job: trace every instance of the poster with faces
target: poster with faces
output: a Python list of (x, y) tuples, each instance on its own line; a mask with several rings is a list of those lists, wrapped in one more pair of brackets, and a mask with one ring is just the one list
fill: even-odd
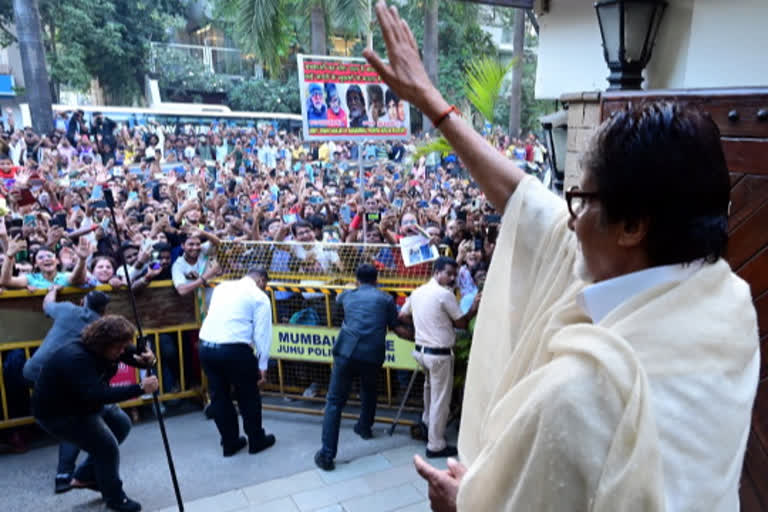
[(381, 79), (377, 72), (363, 59), (298, 55), (298, 63), (304, 137), (308, 140), (359, 140), (408, 138), (410, 134), (410, 121), (408, 104), (397, 96)]

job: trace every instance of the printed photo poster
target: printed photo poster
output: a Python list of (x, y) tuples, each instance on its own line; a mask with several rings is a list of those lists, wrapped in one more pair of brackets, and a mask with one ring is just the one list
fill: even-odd
[(406, 138), (410, 136), (410, 125), (409, 106), (384, 84), (380, 76), (364, 59), (318, 56), (298, 55), (299, 83), (302, 109), (303, 131), (305, 140), (360, 140)]
[(421, 235), (415, 235), (413, 236), (403, 237), (400, 241), (400, 246), (402, 258), (405, 266), (409, 267), (423, 263), (439, 259), (439, 252), (436, 246), (432, 245), (429, 239)]

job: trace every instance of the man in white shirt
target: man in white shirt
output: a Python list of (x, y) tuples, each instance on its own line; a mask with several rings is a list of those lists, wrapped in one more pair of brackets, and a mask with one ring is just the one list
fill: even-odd
[(413, 323), (415, 330), (415, 349), (412, 355), (425, 371), (423, 395), (424, 409), (421, 421), (428, 426), (428, 439), (426, 454), (428, 458), (445, 457), (457, 455), (457, 448), (446, 444), (445, 431), (448, 421), (453, 385), (453, 348), (456, 339), (455, 328), (466, 329), (471, 319), (476, 315), (481, 296), (477, 294), (467, 314), (461, 312), (457, 298), (453, 292), (456, 283), (457, 269), (456, 261), (447, 257), (441, 257), (434, 263), (432, 279), (412, 292), (400, 312), (400, 320), (406, 323)]
[[(262, 427), (261, 398), (258, 388), (265, 383), (272, 336), (272, 309), (268, 298), (264, 291), (268, 278), (267, 271), (260, 267), (251, 267), (245, 277), (235, 281), (226, 281), (218, 285), (214, 290), (209, 308), (200, 332), (200, 360), (209, 382), (211, 401), (209, 408), (221, 436), (224, 457), (232, 456), (248, 444), (250, 453), (255, 454), (275, 444), (275, 435), (267, 435)], [(239, 424), (230, 393), (233, 386), (247, 438), (239, 436)]]

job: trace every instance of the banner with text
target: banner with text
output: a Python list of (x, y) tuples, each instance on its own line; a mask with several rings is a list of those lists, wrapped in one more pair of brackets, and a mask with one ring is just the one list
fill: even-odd
[(410, 123), (409, 106), (384, 84), (380, 76), (364, 59), (298, 55), (299, 85), (301, 100), (304, 138), (310, 140), (357, 140), (405, 138), (410, 136)]
[[(339, 328), (329, 328), (308, 326), (273, 325), (273, 340), (270, 352), (270, 357), (277, 359), (306, 361), (331, 363), (333, 359), (332, 351), (333, 345), (339, 332)], [(391, 334), (386, 337), (385, 367), (413, 370), (419, 367), (411, 354), (414, 344), (395, 335)]]

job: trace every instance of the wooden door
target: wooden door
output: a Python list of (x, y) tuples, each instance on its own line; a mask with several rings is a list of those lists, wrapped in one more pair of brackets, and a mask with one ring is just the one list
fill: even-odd
[(602, 99), (602, 119), (606, 118), (612, 111), (623, 108), (629, 101), (658, 100), (677, 101), (710, 113), (720, 129), (726, 157), (731, 175), (731, 210), (729, 220), (729, 239), (726, 257), (733, 269), (749, 283), (758, 317), (761, 357), (760, 383), (753, 411), (752, 428), (748, 443), (740, 490), (742, 510), (748, 512), (768, 511), (768, 88), (747, 88), (741, 89), (666, 91), (628, 93), (618, 92), (605, 94)]

